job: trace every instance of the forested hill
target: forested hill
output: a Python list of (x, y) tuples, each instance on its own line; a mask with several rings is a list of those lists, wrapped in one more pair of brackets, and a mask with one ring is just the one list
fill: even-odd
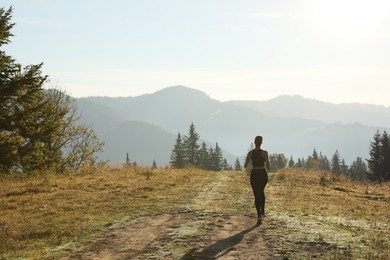
[[(212, 144), (218, 143), (223, 150), (225, 156), (232, 165), (236, 157), (242, 158), (246, 153), (254, 136), (259, 134), (264, 136), (263, 148), (272, 153), (282, 153), (289, 157), (307, 157), (314, 149), (330, 157), (337, 150), (347, 163), (355, 160), (357, 156), (368, 159), (369, 144), (378, 129), (383, 130), (390, 128), (390, 108), (381, 106), (364, 104), (342, 104), (338, 105), (296, 96), (281, 96), (268, 101), (235, 101), (221, 102), (210, 97), (206, 93), (190, 88), (182, 86), (175, 86), (162, 89), (154, 93), (131, 97), (91, 97), (77, 99), (83, 121), (91, 125), (102, 139), (107, 143), (103, 157), (117, 163), (124, 162), (126, 153), (133, 159), (140, 163), (149, 164), (155, 159), (158, 165), (166, 165), (169, 161), (169, 156), (178, 132), (186, 135), (189, 125), (193, 122), (201, 138)], [(151, 142), (155, 137), (159, 142)]]

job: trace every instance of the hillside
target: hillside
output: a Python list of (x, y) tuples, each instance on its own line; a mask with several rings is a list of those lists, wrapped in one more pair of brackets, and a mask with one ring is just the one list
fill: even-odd
[[(77, 99), (83, 114), (82, 120), (92, 126), (106, 143), (106, 149), (103, 157), (115, 163), (121, 163), (125, 157), (125, 150), (129, 150), (134, 146), (130, 135), (118, 136), (119, 132), (124, 133), (131, 130), (123, 130), (123, 125), (130, 121), (137, 121), (146, 123), (142, 127), (145, 134), (139, 137), (145, 140), (154, 138), (146, 134), (160, 128), (160, 135), (168, 137), (167, 133), (176, 136), (178, 132), (185, 135), (191, 122), (195, 124), (197, 132), (207, 143), (218, 144), (223, 149), (230, 164), (234, 164), (235, 158), (242, 157), (246, 154), (254, 136), (260, 134), (264, 136), (264, 148), (271, 153), (284, 153), (288, 158), (291, 154), (295, 159), (299, 157), (307, 157), (315, 149), (331, 158), (337, 149), (347, 163), (351, 163), (357, 157), (368, 158), (369, 144), (377, 129), (386, 129), (390, 120), (390, 108), (372, 105), (352, 104), (343, 104), (337, 105), (296, 96), (283, 96), (267, 101), (239, 101), (221, 102), (213, 99), (203, 92), (182, 86), (175, 86), (166, 88), (151, 94), (125, 98), (93, 97)], [(157, 151), (145, 141), (143, 147), (150, 152), (147, 156), (136, 151), (131, 151), (131, 156), (149, 165), (151, 158), (158, 158), (160, 166), (168, 163), (167, 159), (172, 148), (170, 140), (161, 141), (166, 145), (161, 145)], [(119, 147), (117, 139), (128, 147), (119, 153), (114, 147)], [(162, 153), (166, 154), (165, 158)]]
[[(106, 143), (105, 149), (100, 157), (110, 161), (112, 164), (116, 165), (124, 163), (126, 158), (126, 154), (128, 153), (131, 161), (143, 165), (152, 165), (154, 160), (158, 166), (167, 165), (170, 159), (170, 155), (178, 134), (173, 134), (154, 125), (140, 121), (127, 121), (114, 129), (101, 135), (101, 137)], [(222, 150), (224, 157), (231, 162), (236, 159), (233, 155), (223, 150)], [(205, 141), (208, 147), (213, 147), (216, 145)]]
[(243, 106), (266, 114), (284, 118), (303, 118), (322, 121), (328, 123), (342, 122), (346, 124), (353, 124), (358, 122), (364, 125), (378, 127), (385, 127), (390, 128), (390, 107), (387, 107), (379, 105), (365, 104), (351, 103), (335, 104), (308, 98), (305, 98), (301, 96), (283, 95), (284, 96), (279, 96), (267, 101), (228, 101), (227, 103)]
[(268, 215), (260, 226), (254, 225), (256, 221), (251, 190), (246, 174), (239, 172), (210, 172), (193, 169), (182, 170), (135, 168), (85, 168), (80, 174), (68, 176), (52, 175), (29, 177), (11, 177), (0, 179), (0, 204), (2, 211), (0, 218), (0, 256), (5, 259), (25, 258), (44, 259), (95, 259), (99, 258), (142, 259), (150, 258), (187, 259), (221, 258), (227, 259), (385, 259), (390, 253), (390, 235), (388, 221), (390, 217), (390, 183), (379, 185), (356, 182), (331, 176), (324, 172), (309, 172), (287, 169), (281, 172), (271, 173), (269, 183), (265, 189), (267, 198), (266, 208)]

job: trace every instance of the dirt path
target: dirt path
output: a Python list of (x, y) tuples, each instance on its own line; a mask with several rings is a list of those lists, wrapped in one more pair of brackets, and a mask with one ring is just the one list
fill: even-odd
[(218, 206), (218, 201), (223, 199), (225, 188), (229, 181), (229, 176), (225, 174), (218, 174), (214, 180), (202, 188), (192, 202), (188, 205), (186, 210), (177, 214), (168, 214), (138, 218), (130, 221), (123, 227), (111, 230), (94, 241), (80, 248), (64, 259), (217, 259), (267, 259), (266, 247), (262, 233), (262, 226), (255, 226), (253, 217), (241, 215), (227, 216), (209, 210)]
[[(200, 251), (187, 253), (188, 258), (210, 259), (266, 259), (267, 257), (266, 247), (261, 232), (261, 226), (253, 225), (253, 219), (245, 216), (233, 216), (226, 221), (223, 227), (210, 234), (210, 240), (200, 242), (202, 246)], [(186, 256), (182, 258), (186, 259)]]

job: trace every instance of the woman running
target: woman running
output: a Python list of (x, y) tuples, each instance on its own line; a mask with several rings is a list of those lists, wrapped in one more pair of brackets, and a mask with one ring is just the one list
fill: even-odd
[(265, 216), (265, 196), (264, 189), (268, 181), (268, 175), (266, 169), (269, 170), (270, 168), (270, 163), (268, 157), (268, 152), (260, 148), (263, 140), (262, 136), (256, 136), (254, 142), (256, 148), (248, 152), (244, 166), (246, 169), (251, 161), (253, 166), (250, 177), (250, 181), (251, 185), (254, 195), (255, 201), (255, 205), (258, 219), (257, 224), (260, 224), (262, 220)]

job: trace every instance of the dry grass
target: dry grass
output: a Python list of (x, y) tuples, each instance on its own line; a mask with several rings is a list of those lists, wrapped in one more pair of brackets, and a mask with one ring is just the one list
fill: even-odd
[(152, 171), (146, 168), (129, 168), (119, 169), (103, 168), (97, 169), (89, 168), (80, 174), (65, 176), (48, 175), (35, 177), (10, 177), (2, 179), (0, 185), (0, 256), (7, 258), (27, 257), (33, 259), (38, 259), (55, 257), (56, 253), (74, 249), (81, 242), (105, 230), (113, 225), (118, 225), (130, 219), (143, 216), (174, 212), (184, 209), (186, 204), (194, 197), (198, 188), (208, 183), (208, 179), (213, 177), (213, 173), (190, 169), (185, 170), (157, 169)]
[[(183, 170), (135, 168), (86, 168), (81, 174), (56, 176), (48, 174), (42, 176), (18, 177), (8, 177), (0, 180), (0, 256), (4, 259), (24, 258), (37, 259), (54, 259), (76, 248), (82, 243), (107, 230), (123, 224), (138, 217), (165, 214), (192, 215), (192, 221), (182, 225), (173, 233), (179, 242), (168, 242), (163, 252), (171, 252), (175, 246), (179, 256), (188, 249), (188, 240), (199, 241), (206, 239), (209, 231), (221, 227), (221, 222), (225, 217), (240, 214), (255, 216), (252, 194), (248, 181), (244, 173), (232, 172), (211, 172), (194, 169)], [(276, 173), (270, 173), (270, 181), (266, 189), (268, 218), (261, 227), (271, 257), (288, 257), (294, 259), (304, 259), (318, 257), (328, 259), (385, 259), (390, 253), (390, 228), (388, 224), (390, 217), (390, 184), (368, 184), (352, 181), (341, 177), (333, 178), (327, 173), (315, 171), (311, 172), (287, 169)]]
[[(388, 223), (390, 216), (390, 183), (378, 184), (367, 184), (342, 177), (333, 178), (329, 173), (323, 172), (286, 169), (275, 174), (271, 174), (271, 180), (267, 192), (269, 198), (268, 203), (271, 214), (271, 219), (284, 223), (286, 228), (278, 244), (283, 248), (284, 254), (297, 256), (304, 252), (303, 258), (310, 257), (340, 258), (347, 259), (386, 259), (390, 254), (390, 227)], [(291, 245), (300, 245), (301, 252), (288, 251)], [(324, 248), (324, 252), (314, 249), (320, 246)], [(270, 233), (269, 236), (275, 236), (275, 233)]]

